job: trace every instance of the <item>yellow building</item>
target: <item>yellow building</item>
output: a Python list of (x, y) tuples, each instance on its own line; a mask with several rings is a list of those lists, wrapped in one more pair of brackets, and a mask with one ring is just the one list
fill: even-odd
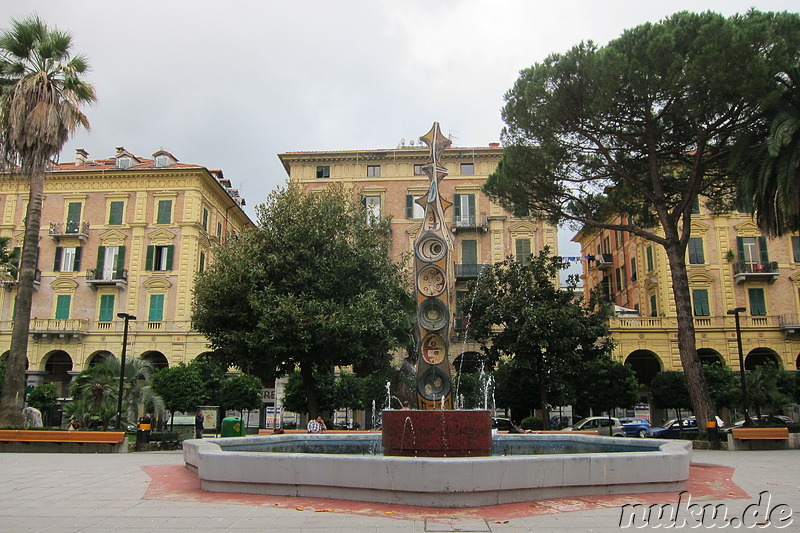
[[(460, 354), (475, 354), (480, 351), (478, 344), (464, 339), (463, 333), (468, 327), (468, 308), (463, 298), (468, 280), (476, 279), (485, 266), (512, 256), (526, 257), (548, 246), (554, 255), (558, 253), (557, 229), (534, 219), (514, 217), (482, 193), (481, 189), (487, 178), (496, 168), (503, 151), (499, 144), (494, 143), (487, 147), (461, 148), (447, 148), (440, 157), (449, 174), (439, 183), (442, 197), (455, 203), (445, 214), (455, 237), (455, 247), (451, 256), (455, 263), (455, 316), (453, 331), (461, 338), (450, 345), (454, 363), (458, 368)], [(408, 261), (412, 254), (413, 244), (421, 226), (422, 208), (413, 201), (428, 191), (430, 183), (422, 168), (430, 156), (427, 148), (400, 145), (397, 149), (293, 152), (278, 154), (292, 183), (298, 183), (307, 190), (321, 189), (333, 182), (342, 183), (359, 195), (368, 218), (391, 219), (391, 254), (395, 261)]]
[[(766, 361), (773, 361), (786, 370), (796, 370), (800, 361), (800, 236), (795, 235), (772, 240), (765, 238), (748, 215), (736, 213), (715, 216), (704, 210), (693, 215), (686, 261), (694, 314), (698, 355), (705, 361), (722, 361), (737, 372), (740, 367), (734, 316), (727, 312), (741, 307), (740, 320), (745, 368), (749, 369)], [(582, 230), (572, 239), (581, 244), (584, 261), (584, 287), (587, 292), (598, 285), (612, 297), (620, 312), (611, 321), (611, 334), (616, 343), (615, 354), (618, 359), (631, 364), (646, 385), (659, 370), (682, 370), (677, 343), (677, 321), (667, 258), (663, 247), (626, 232), (604, 230), (594, 233)]]
[[(116, 315), (123, 312), (137, 317), (129, 323), (127, 355), (149, 359), (157, 368), (188, 362), (208, 350), (206, 338), (191, 330), (192, 294), (196, 273), (202, 271), (214, 247), (253, 225), (242, 209), (244, 201), (219, 170), (210, 170), (200, 165), (179, 163), (173, 155), (161, 149), (150, 158), (140, 158), (120, 147), (112, 159), (88, 160), (86, 151), (78, 150), (76, 162), (55, 164), (46, 177), (36, 288), (33, 300), (28, 353), (28, 384), (56, 382), (61, 396), (67, 397), (70, 379), (105, 356), (122, 354), (123, 320)], [(21, 246), (28, 195), (27, 183), (19, 177), (5, 175), (0, 184), (1, 236), (11, 238), (11, 248)], [(7, 354), (10, 343), (17, 283), (12, 269), (0, 282), (0, 353)]]

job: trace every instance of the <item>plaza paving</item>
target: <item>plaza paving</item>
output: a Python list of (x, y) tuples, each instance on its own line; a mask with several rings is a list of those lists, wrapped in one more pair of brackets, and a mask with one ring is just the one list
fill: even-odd
[[(676, 503), (678, 494), (578, 497), (454, 511), (317, 499), (210, 493), (200, 490), (196, 477), (184, 469), (181, 451), (116, 454), (28, 454), (0, 453), (0, 532), (28, 532), (191, 531), (195, 533), (228, 531), (297, 532), (301, 531), (401, 533), (448, 532), (595, 532), (618, 531), (624, 503), (661, 504)], [(770, 524), (767, 517), (757, 517), (757, 530), (800, 531), (800, 450), (734, 452), (694, 451), (692, 477), (688, 490), (694, 504), (725, 504), (728, 517), (742, 517), (748, 507), (754, 510), (761, 494), (762, 508), (781, 506), (782, 515), (774, 513)], [(670, 528), (690, 530), (691, 519), (684, 528)], [(793, 513), (788, 524), (786, 511)]]

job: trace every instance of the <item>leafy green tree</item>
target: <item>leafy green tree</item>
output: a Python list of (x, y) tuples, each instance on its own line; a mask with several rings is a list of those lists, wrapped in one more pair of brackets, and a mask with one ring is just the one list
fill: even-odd
[(580, 374), (583, 364), (609, 352), (607, 313), (601, 309), (593, 314), (575, 299), (576, 278), (572, 275), (563, 289), (554, 282), (565, 265), (560, 258), (549, 256), (549, 249), (545, 248), (540, 254), (531, 257), (528, 264), (510, 259), (491, 266), (471, 287), (467, 298), (472, 301), (470, 325), (490, 363), (494, 364), (503, 357), (511, 357), (518, 361), (528, 363), (518, 365), (516, 369), (533, 372), (536, 385), (534, 389), (538, 395), (538, 404), (544, 418), (548, 420), (549, 389), (560, 381)]
[(226, 365), (216, 360), (213, 356), (201, 355), (190, 362), (189, 366), (193, 367), (198, 373), (200, 377), (202, 385), (201, 393), (198, 405), (216, 406), (220, 405), (219, 393), (227, 371)]
[(28, 405), (37, 409), (43, 413), (45, 420), (45, 425), (47, 425), (49, 421), (49, 410), (56, 405), (58, 397), (55, 384), (51, 383), (44, 383), (35, 387), (27, 397), (27, 401)]
[(18, 171), (30, 187), (18, 283), (15, 320), (13, 326), (10, 353), (0, 406), (0, 425), (21, 425), (24, 419), (22, 411), (24, 401), (25, 373), (34, 279), (37, 266), (45, 174), (49, 162), (57, 156), (68, 139), (79, 126), (88, 128), (88, 121), (79, 106), (95, 101), (94, 87), (81, 79), (88, 68), (86, 57), (72, 54), (71, 35), (49, 27), (35, 15), (22, 20), (12, 20), (10, 29), (0, 32), (0, 161), (11, 163), (13, 171)]
[(5, 355), (0, 356), (0, 394), (2, 394), (3, 387), (6, 370), (7, 364), (7, 355), (3, 354)]
[(192, 412), (198, 407), (203, 395), (203, 382), (198, 367), (181, 363), (180, 365), (159, 370), (153, 375), (152, 384), (153, 391), (160, 396), (166, 410), (171, 416), (170, 426), (174, 428), (174, 412)]
[(613, 408), (633, 408), (637, 402), (640, 385), (631, 367), (614, 360), (609, 356), (604, 356), (588, 362), (584, 365), (582, 383), (578, 390), (579, 403), (587, 405), (598, 411), (607, 411), (610, 418)]
[(800, 230), (800, 63), (776, 76), (776, 89), (763, 100), (760, 120), (740, 138), (738, 156), (731, 164), (732, 172), (739, 172), (739, 196), (742, 206), (753, 213), (761, 230), (769, 236), (781, 236), (788, 232)]
[(663, 247), (668, 259), (678, 327), (678, 348), (695, 411), (702, 428), (715, 415), (696, 350), (694, 325), (685, 260), (693, 209), (700, 199), (715, 210), (730, 206), (735, 179), (728, 172), (735, 138), (754, 124), (761, 99), (773, 88), (772, 75), (792, 66), (800, 55), (800, 15), (752, 11), (728, 18), (712, 13), (680, 12), (658, 23), (648, 23), (628, 30), (602, 48), (588, 41), (524, 70), (505, 98), (503, 140), (506, 148), (497, 169), (488, 179), (484, 190), (510, 209), (589, 231), (608, 230), (626, 231)]
[(497, 367), (493, 373), (495, 393), (495, 403), (497, 407), (509, 410), (514, 420), (519, 420), (532, 415), (535, 408), (540, 405), (537, 392), (538, 386), (535, 372), (530, 361), (513, 358), (506, 358), (497, 363)]
[[(783, 405), (788, 404), (792, 399), (778, 389), (778, 385), (780, 378), (780, 371), (776, 365), (771, 363), (756, 366), (753, 370), (745, 372), (745, 377), (747, 384), (748, 399), (751, 407), (755, 410), (757, 420), (761, 420), (762, 414), (768, 414), (778, 411)], [(767, 413), (763, 412), (766, 409)]]
[(692, 405), (686, 381), (684, 372), (674, 371), (664, 371), (658, 373), (651, 382), (650, 389), (655, 406), (666, 409), (675, 409), (676, 417), (681, 421), (681, 410), (686, 409), (690, 409)]
[(209, 339), (217, 355), (226, 363), (249, 372), (258, 365), (275, 369), (277, 375), (286, 375), (298, 368), (301, 375), (309, 414), (316, 417), (321, 407), (314, 373), (374, 360), (388, 361), (393, 349), (406, 343), (410, 336), (413, 305), (401, 267), (389, 259), (388, 222), (368, 224), (362, 207), (340, 186), (332, 186), (322, 192), (306, 193), (298, 185), (292, 184), (271, 194), (264, 205), (257, 207), (259, 227), (216, 251), (214, 263), (197, 278), (193, 327)]
[(334, 383), (334, 398), (336, 409), (345, 408), (345, 419), (348, 419), (349, 410), (360, 410), (364, 408), (363, 397), (363, 380), (352, 373), (342, 372)]
[(708, 387), (711, 399), (718, 413), (724, 408), (732, 408), (741, 406), (741, 387), (736, 375), (731, 370), (728, 366), (720, 362), (716, 362), (709, 364), (703, 364), (703, 371)]
[[(480, 374), (474, 373), (462, 372), (455, 378), (458, 396), (463, 397), (463, 404), (460, 408), (467, 409), (483, 409), (485, 404), (484, 386), (487, 384), (487, 376), (482, 380)], [(488, 398), (489, 403), (488, 408), (491, 409), (492, 397)], [(493, 393), (493, 386), (489, 393)], [(461, 403), (461, 397), (457, 402)]]
[[(302, 375), (298, 370), (288, 375), (287, 383), (284, 388), (284, 395), (281, 402), (284, 408), (295, 413), (308, 413), (308, 406)], [(318, 414), (327, 414), (332, 412), (336, 407), (334, 377), (332, 371), (322, 372), (315, 371), (314, 376), (314, 380), (318, 396)]]
[(250, 411), (258, 409), (262, 406), (262, 382), (258, 377), (247, 374), (239, 374), (224, 381), (220, 393), (222, 403), (226, 410), (228, 409), (240, 411), (241, 416), (244, 421), (244, 411)]

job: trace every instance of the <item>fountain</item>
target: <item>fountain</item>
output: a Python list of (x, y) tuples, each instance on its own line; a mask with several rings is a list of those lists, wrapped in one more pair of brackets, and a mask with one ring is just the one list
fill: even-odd
[(487, 382), (483, 411), (454, 410), (449, 351), (453, 274), (449, 260), (454, 238), (444, 222), (444, 211), (452, 204), (439, 196), (439, 183), (447, 173), (438, 158), (450, 142), (435, 124), (421, 140), (430, 147), (430, 157), (423, 169), (431, 181), (428, 193), (416, 201), (424, 208), (424, 221), (414, 246), (418, 329), (417, 410), (391, 410), (391, 392), (387, 383), (387, 409), (382, 412), (382, 434), (285, 435), (194, 440), (182, 443), (186, 467), (197, 472), (204, 490), (292, 496), (318, 497), (435, 507), (458, 508), (509, 503), (562, 496), (683, 490), (688, 479), (691, 449), (690, 442), (617, 438), (575, 434), (492, 435)]

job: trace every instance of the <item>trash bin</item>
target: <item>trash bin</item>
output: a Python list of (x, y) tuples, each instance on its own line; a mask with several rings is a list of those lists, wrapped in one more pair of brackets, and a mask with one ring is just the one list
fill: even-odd
[(246, 435), (244, 426), (240, 417), (227, 417), (222, 419), (221, 432), (221, 437), (237, 437)]

